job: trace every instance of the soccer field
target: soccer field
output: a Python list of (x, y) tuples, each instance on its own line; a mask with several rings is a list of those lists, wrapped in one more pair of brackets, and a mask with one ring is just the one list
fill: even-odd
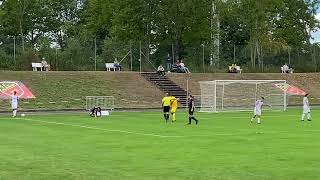
[(312, 110), (313, 122), (300, 122), (301, 113), (300, 109), (290, 109), (286, 112), (265, 112), (261, 125), (248, 124), (252, 114), (248, 112), (211, 114), (205, 113), (196, 113), (196, 117), (200, 120), (200, 124), (187, 126), (187, 113), (180, 111), (177, 115), (178, 123), (164, 123), (161, 112), (130, 113), (116, 112), (107, 118), (89, 118), (87, 114), (31, 115), (15, 119), (3, 116), (0, 117), (0, 179), (64, 179), (131, 179), (143, 180), (156, 179), (188, 179), (251, 180), (255, 179), (284, 180), (311, 180), (320, 179), (320, 121), (320, 111)]

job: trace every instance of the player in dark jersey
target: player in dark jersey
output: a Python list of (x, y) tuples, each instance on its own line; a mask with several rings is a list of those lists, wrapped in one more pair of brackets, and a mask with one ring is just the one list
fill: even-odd
[(189, 121), (188, 125), (191, 125), (191, 120), (193, 120), (197, 123), (195, 124), (198, 124), (198, 120), (194, 117), (194, 112), (195, 108), (194, 101), (194, 97), (191, 95), (190, 95), (188, 103), (189, 109)]
[(101, 117), (101, 108), (99, 107), (95, 107), (90, 110), (91, 111), (90, 114), (91, 117), (98, 117), (98, 113), (99, 113)]

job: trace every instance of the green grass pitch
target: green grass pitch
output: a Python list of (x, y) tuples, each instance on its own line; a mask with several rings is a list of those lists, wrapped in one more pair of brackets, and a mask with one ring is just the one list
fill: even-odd
[(130, 113), (114, 112), (109, 118), (91, 118), (84, 114), (44, 115), (28, 115), (23, 118), (0, 117), (0, 179), (26, 179), (30, 180), (45, 179), (114, 179), (125, 180), (176, 179), (245, 180), (311, 180), (320, 179), (320, 110), (312, 111), (313, 121), (300, 123), (301, 109), (290, 109), (286, 112), (265, 112), (261, 125), (249, 124), (251, 113), (246, 112), (236, 113), (220, 113), (216, 114), (196, 113), (196, 117), (200, 120), (200, 124), (187, 126), (187, 113), (179, 111), (177, 115), (178, 123), (164, 123), (161, 112)]

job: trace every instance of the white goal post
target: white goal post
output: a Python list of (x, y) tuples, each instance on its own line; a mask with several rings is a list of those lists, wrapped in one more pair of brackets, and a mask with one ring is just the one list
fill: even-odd
[(86, 110), (89, 110), (93, 108), (94, 107), (99, 107), (103, 110), (108, 110), (113, 111), (114, 109), (114, 104), (115, 98), (112, 96), (86, 96)]
[(201, 91), (201, 112), (210, 112), (233, 111), (249, 111), (253, 110), (254, 106), (256, 100), (262, 97), (266, 98), (265, 99), (264, 104), (264, 109), (275, 110), (281, 110), (285, 111), (287, 107), (287, 95), (285, 91), (278, 87), (287, 85), (285, 80), (217, 80), (213, 81), (203, 81), (199, 82)]

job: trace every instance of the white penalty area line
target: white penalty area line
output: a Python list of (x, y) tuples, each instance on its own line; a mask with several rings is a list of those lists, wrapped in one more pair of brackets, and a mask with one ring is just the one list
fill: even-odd
[(65, 126), (75, 127), (88, 129), (95, 130), (110, 132), (115, 132), (129, 134), (144, 136), (158, 137), (161, 138), (181, 138), (186, 136), (174, 136), (162, 135), (150, 133), (142, 133), (127, 131), (122, 130), (106, 129), (96, 127), (80, 125), (69, 124), (56, 122), (47, 121), (37, 120), (30, 119), (24, 118), (16, 118), (16, 119), (25, 121), (36, 122), (40, 123), (51, 124)]
[(158, 137), (161, 138), (178, 138), (197, 137), (204, 137), (223, 136), (228, 136), (245, 135), (249, 133), (211, 133), (211, 135), (199, 135), (181, 136), (173, 136), (154, 134), (146, 133), (142, 133), (127, 131), (123, 130), (105, 129), (96, 127), (80, 125), (68, 124), (64, 123), (47, 121), (37, 120), (25, 118), (16, 118), (16, 119), (25, 121), (36, 122), (40, 123), (57, 125), (74, 127), (83, 128), (87, 129), (103, 131), (110, 132), (115, 132), (129, 134), (144, 136)]
[(209, 135), (198, 135), (180, 136), (172, 136), (155, 134), (145, 133), (140, 133), (128, 131), (121, 130), (107, 129), (100, 128), (96, 127), (79, 125), (70, 124), (55, 122), (48, 121), (36, 120), (25, 118), (17, 118), (15, 119), (21, 120), (33, 122), (43, 123), (48, 124), (52, 124), (57, 125), (74, 127), (83, 128), (87, 129), (104, 131), (109, 132), (115, 132), (129, 134), (144, 136), (149, 136), (163, 138), (179, 138), (198, 137), (204, 137), (223, 136), (230, 136), (243, 135), (252, 134), (250, 133), (212, 133)]

